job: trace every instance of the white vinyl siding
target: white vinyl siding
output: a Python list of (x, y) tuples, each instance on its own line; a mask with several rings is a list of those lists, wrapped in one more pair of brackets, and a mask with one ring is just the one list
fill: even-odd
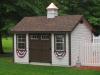
[[(71, 64), (72, 64), (72, 66), (75, 66), (77, 62), (77, 60), (79, 60), (81, 63), (82, 59), (80, 59), (81, 58), (81, 55), (80, 55), (80, 50), (84, 50), (84, 49), (82, 49), (82, 46), (85, 42), (91, 43), (92, 42), (92, 34), (91, 31), (89, 29), (85, 24), (79, 24), (79, 25), (77, 25), (77, 27), (73, 31), (71, 35)], [(78, 59), (79, 58), (79, 59)]]
[(53, 45), (55, 45), (54, 41), (55, 37), (54, 38), (54, 33), (52, 33), (51, 36), (51, 43), (52, 55), (52, 65), (59, 66), (69, 66), (69, 57), (68, 59), (69, 55), (68, 48), (69, 50), (68, 43), (68, 33), (65, 34), (65, 40), (66, 46), (65, 51), (66, 49), (66, 55), (61, 59), (57, 58), (57, 55), (56, 57), (54, 52), (55, 46)]
[(16, 49), (17, 51), (17, 34), (14, 34), (14, 63), (18, 63), (25, 64), (29, 63), (29, 38), (28, 34), (25, 34), (26, 40), (25, 38), (26, 42), (26, 46), (25, 47), (27, 52), (25, 56), (26, 57), (20, 58), (18, 57), (17, 53)]

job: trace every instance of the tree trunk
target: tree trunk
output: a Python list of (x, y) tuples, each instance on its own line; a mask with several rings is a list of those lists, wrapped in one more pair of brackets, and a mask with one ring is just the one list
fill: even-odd
[(2, 41), (2, 35), (0, 31), (0, 54), (1, 54), (5, 53), (3, 52)]

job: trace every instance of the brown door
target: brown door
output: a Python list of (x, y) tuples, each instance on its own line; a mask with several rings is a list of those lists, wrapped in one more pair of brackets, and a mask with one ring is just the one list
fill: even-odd
[(45, 35), (38, 35), (40, 34), (36, 35), (33, 35), (33, 37), (31, 37), (32, 35), (31, 33), (30, 38), (29, 44), (30, 52), (30, 62), (39, 62), (50, 63), (51, 61), (51, 44), (50, 35), (46, 35), (46, 38)]

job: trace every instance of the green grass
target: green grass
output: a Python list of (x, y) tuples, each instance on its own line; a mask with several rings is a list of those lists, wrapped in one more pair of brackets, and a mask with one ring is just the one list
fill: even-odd
[(0, 60), (0, 75), (100, 75), (100, 71), (88, 70), (80, 70), (76, 68), (72, 68), (62, 67), (55, 67), (51, 66), (53, 67), (49, 66), (41, 66), (31, 65), (27, 64), (29, 65), (21, 64), (14, 64), (12, 63), (12, 59), (9, 57), (1, 57)]
[[(77, 68), (72, 68), (64, 67), (60, 67), (46, 66), (39, 66), (27, 64), (14, 64), (12, 60), (14, 59), (8, 55), (9, 56), (4, 55), (2, 56), (0, 56), (0, 75), (100, 75), (100, 71), (90, 70), (81, 70)], [(3, 38), (2, 42), (3, 40), (3, 47), (6, 52), (11, 52), (12, 50), (12, 38), (7, 38), (9, 39)]]
[(12, 52), (13, 48), (13, 41), (11, 37), (7, 37), (9, 38), (3, 38), (2, 40), (3, 48), (4, 52)]

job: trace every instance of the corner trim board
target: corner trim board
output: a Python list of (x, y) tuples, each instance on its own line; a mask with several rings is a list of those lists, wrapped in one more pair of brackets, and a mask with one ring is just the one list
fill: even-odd
[(68, 32), (68, 36), (69, 46), (69, 66), (71, 66), (71, 32)]

